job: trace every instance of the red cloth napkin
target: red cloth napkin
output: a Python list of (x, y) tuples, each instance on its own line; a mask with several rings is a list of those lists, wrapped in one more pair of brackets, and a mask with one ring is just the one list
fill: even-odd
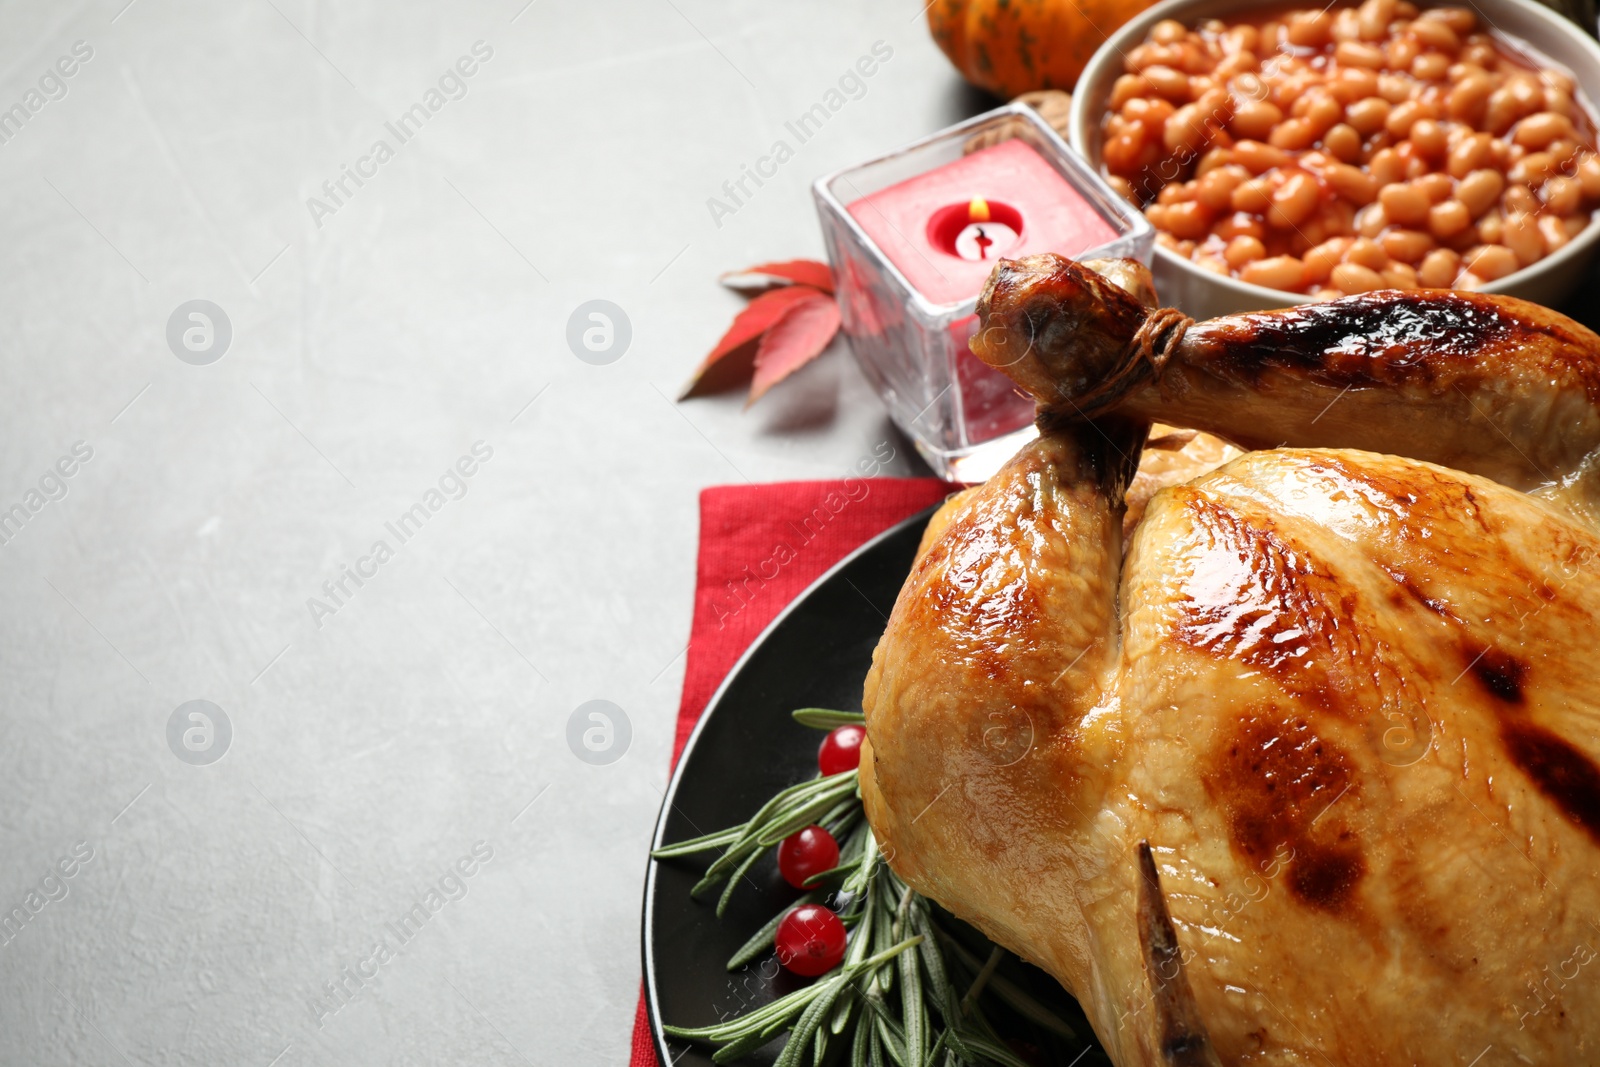
[[(954, 487), (937, 479), (871, 479), (712, 487), (700, 495), (700, 534), (694, 614), (673, 752), (674, 765), (707, 703), (733, 665), (778, 613), (833, 564), (878, 533), (946, 497)], [(660, 1067), (642, 993), (634, 1027), (630, 1067)]]

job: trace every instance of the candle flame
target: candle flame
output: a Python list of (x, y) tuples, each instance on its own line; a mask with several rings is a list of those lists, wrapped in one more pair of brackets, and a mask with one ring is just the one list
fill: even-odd
[(984, 198), (973, 197), (969, 205), (969, 220), (973, 222), (988, 222), (991, 218), (989, 206)]

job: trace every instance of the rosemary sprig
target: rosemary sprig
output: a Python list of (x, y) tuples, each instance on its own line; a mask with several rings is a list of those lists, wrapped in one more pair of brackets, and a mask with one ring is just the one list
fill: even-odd
[(843, 725), (865, 725), (865, 716), (861, 713), (818, 708), (805, 708), (795, 710), (791, 714), (795, 721), (803, 725), (829, 731)]
[[(969, 929), (959, 938), (930, 901), (916, 893), (887, 866), (864, 815), (855, 771), (805, 781), (780, 791), (743, 824), (658, 849), (653, 855), (664, 860), (722, 849), (691, 893), (727, 881), (716, 908), (720, 917), (737, 885), (767, 851), (807, 824), (822, 824), (840, 843), (839, 865), (808, 880), (809, 890), (794, 903), (829, 903), (850, 932), (842, 963), (809, 985), (735, 1019), (702, 1028), (662, 1027), (672, 1037), (715, 1045), (714, 1062), (729, 1063), (789, 1033), (776, 1067), (832, 1064), (847, 1056), (850, 1067), (1028, 1067), (1000, 1034), (989, 1016), (998, 1011), (1012, 1035), (1072, 1057), (1085, 1050), (1073, 1027), (1000, 971), (1007, 954), (993, 945), (983, 961), (962, 941), (980, 936)], [(786, 909), (763, 925), (726, 963), (735, 972), (769, 952)], [(823, 730), (865, 721), (856, 713), (806, 707), (792, 713), (797, 722)], [(1090, 1056), (1085, 1064), (1107, 1062)]]

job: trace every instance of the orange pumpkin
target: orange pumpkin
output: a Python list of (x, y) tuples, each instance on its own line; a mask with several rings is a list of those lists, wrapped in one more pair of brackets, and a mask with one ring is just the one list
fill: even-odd
[(934, 0), (928, 11), (930, 30), (941, 49), (969, 82), (1005, 98), (1040, 89), (1072, 89), (1092, 53), (1121, 25), (1153, 4), (1154, 0)]

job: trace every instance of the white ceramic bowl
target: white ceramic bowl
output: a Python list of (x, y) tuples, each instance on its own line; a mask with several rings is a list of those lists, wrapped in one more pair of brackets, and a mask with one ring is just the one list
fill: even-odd
[[(1155, 23), (1169, 18), (1191, 26), (1204, 19), (1260, 12), (1260, 0), (1166, 0), (1140, 14), (1112, 35), (1089, 61), (1073, 95), (1069, 141), (1097, 171), (1102, 170), (1103, 120), (1113, 83), (1125, 70), (1122, 57), (1145, 38)], [(1517, 39), (1571, 72), (1578, 83), (1581, 104), (1596, 116), (1595, 101), (1600, 101), (1600, 45), (1570, 21), (1531, 0), (1471, 0), (1480, 18), (1501, 35)], [(1157, 245), (1152, 267), (1161, 300), (1197, 318), (1289, 306), (1306, 301), (1305, 295), (1272, 289), (1215, 274)], [(1552, 307), (1574, 293), (1600, 243), (1599, 217), (1575, 239), (1543, 260), (1485, 286), (1485, 291), (1514, 295)]]

